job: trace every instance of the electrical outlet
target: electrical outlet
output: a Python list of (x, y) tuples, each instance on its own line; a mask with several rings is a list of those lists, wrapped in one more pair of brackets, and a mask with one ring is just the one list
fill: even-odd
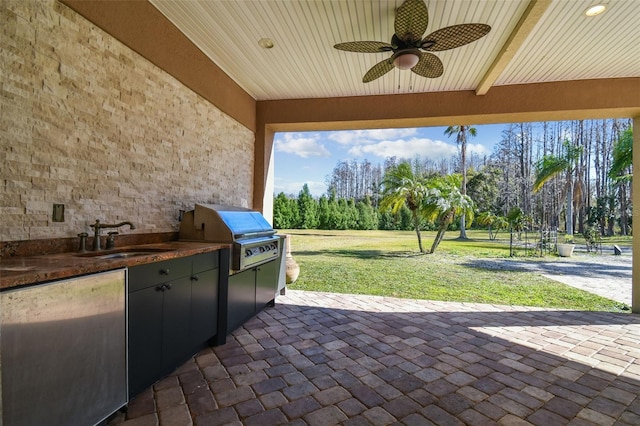
[(64, 204), (53, 204), (53, 208), (52, 221), (55, 222), (64, 222), (64, 211), (65, 207)]

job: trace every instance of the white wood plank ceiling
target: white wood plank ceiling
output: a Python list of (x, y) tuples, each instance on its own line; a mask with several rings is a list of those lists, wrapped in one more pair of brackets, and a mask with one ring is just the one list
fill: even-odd
[[(338, 42), (369, 40), (389, 42), (394, 32), (395, 9), (402, 4), (402, 0), (149, 0), (152, 4), (172, 22), (215, 63), (257, 100), (358, 96), (402, 93), (468, 90), (477, 90), (486, 76), (487, 91), (492, 86), (582, 79), (640, 77), (640, 0), (426, 0), (429, 16), (428, 33), (447, 26), (466, 23), (485, 23), (492, 27), (491, 33), (479, 40), (456, 49), (435, 53), (444, 63), (444, 75), (433, 79), (423, 78), (409, 71), (394, 70), (371, 83), (362, 83), (362, 77), (370, 67), (387, 57), (390, 53), (352, 53), (332, 48)], [(606, 4), (607, 10), (598, 17), (586, 17), (584, 11), (596, 3)], [(272, 39), (274, 47), (266, 50), (257, 43), (264, 38)], [(503, 60), (495, 65), (491, 75), (487, 75), (498, 58)]]

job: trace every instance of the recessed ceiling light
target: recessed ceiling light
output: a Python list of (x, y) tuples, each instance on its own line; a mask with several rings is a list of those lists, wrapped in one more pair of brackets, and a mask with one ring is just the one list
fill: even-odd
[(262, 48), (266, 49), (270, 49), (274, 47), (274, 43), (271, 39), (267, 38), (263, 38), (259, 40), (258, 43)]
[(602, 13), (606, 10), (606, 6), (602, 4), (598, 4), (588, 8), (585, 12), (585, 15), (591, 17), (596, 16)]

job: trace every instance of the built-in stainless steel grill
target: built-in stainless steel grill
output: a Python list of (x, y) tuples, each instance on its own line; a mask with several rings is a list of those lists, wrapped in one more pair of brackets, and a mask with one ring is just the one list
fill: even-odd
[(231, 244), (231, 269), (236, 272), (251, 268), (276, 259), (280, 256), (280, 236), (275, 236), (276, 232), (260, 213), (246, 208), (211, 204), (196, 204), (195, 209), (184, 214), (180, 227), (179, 236), (180, 240), (199, 240)]
[(180, 226), (179, 236), (181, 240), (202, 241), (230, 244), (231, 249), (229, 259), (229, 273), (227, 285), (221, 285), (219, 289), (219, 300), (218, 321), (220, 338), (217, 344), (223, 344), (227, 335), (236, 329), (258, 312), (268, 306), (273, 306), (278, 289), (283, 258), (281, 238), (261, 214), (246, 208), (207, 204), (196, 204), (194, 210), (185, 213)]

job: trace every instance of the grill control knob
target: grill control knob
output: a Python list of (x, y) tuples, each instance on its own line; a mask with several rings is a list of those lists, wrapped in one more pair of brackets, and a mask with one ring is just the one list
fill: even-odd
[(250, 256), (252, 255), (252, 251), (250, 250), (246, 250), (245, 252), (245, 256), (249, 257)]

